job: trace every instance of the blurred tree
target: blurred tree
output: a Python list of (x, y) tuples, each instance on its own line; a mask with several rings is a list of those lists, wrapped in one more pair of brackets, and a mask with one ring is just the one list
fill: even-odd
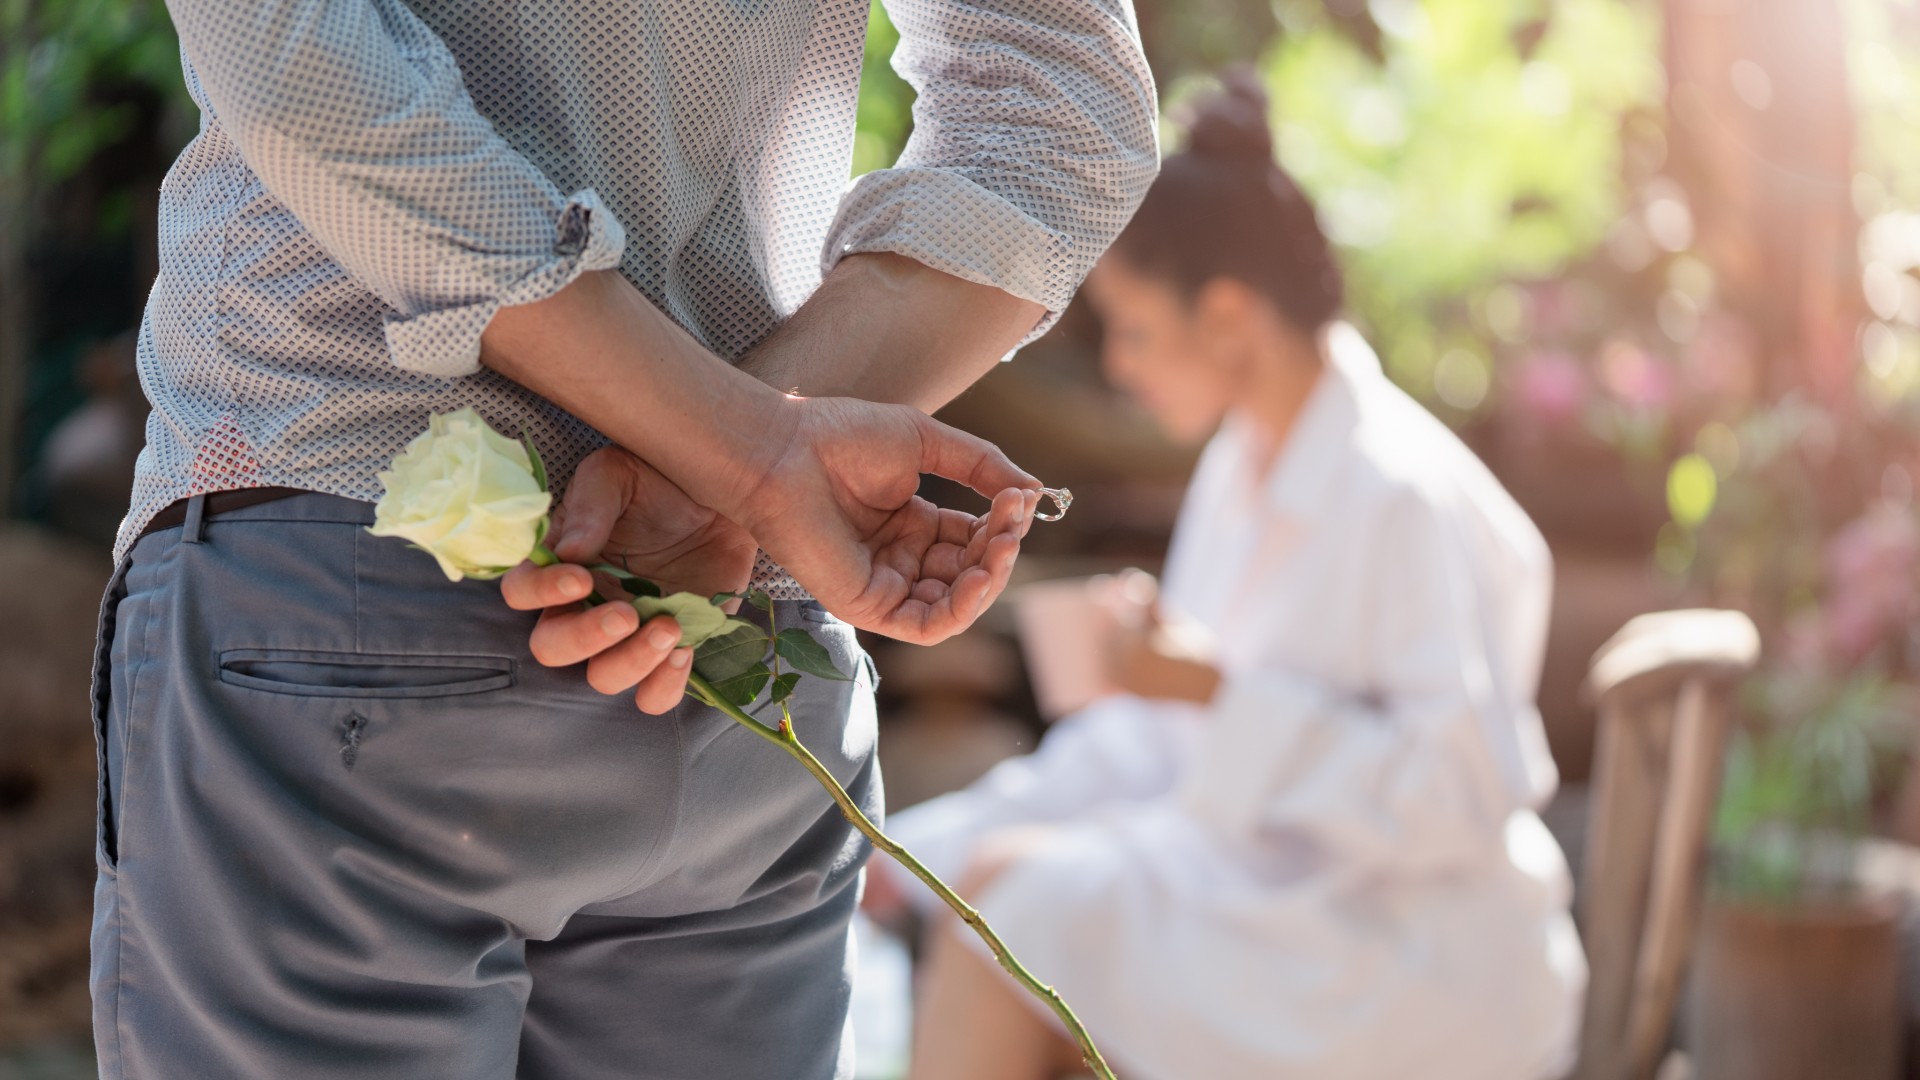
[[(1257, 60), (1279, 29), (1272, 4), (1264, 0), (1183, 0), (1179, 2), (1140, 0), (1136, 5), (1143, 47), (1157, 80), (1164, 86), (1189, 76), (1204, 75)], [(1364, 13), (1365, 4), (1356, 2), (1340, 5)]]
[(142, 115), (136, 99), (168, 101), (183, 95), (177, 44), (161, 0), (0, 0), (0, 514), (12, 513), (21, 472), (27, 383), (34, 336), (33, 315), (40, 309), (28, 262), (37, 231), (46, 227), (54, 194), (93, 162), (98, 152), (130, 134)]
[(912, 107), (916, 97), (913, 89), (892, 69), (890, 61), (899, 36), (880, 2), (874, 2), (871, 8), (863, 61), (852, 172), (854, 176), (891, 166), (904, 146), (912, 127)]
[(1761, 0), (1735, 5), (1699, 0), (1666, 0), (1668, 95), (1672, 173), (1687, 189), (1698, 251), (1714, 273), (1724, 305), (1757, 331), (1770, 390), (1777, 394), (1805, 386), (1836, 407), (1853, 399), (1855, 336), (1863, 310), (1856, 247), (1859, 224), (1852, 202), (1855, 123), (1848, 83), (1845, 28), (1839, 0)]
[(1464, 413), (1479, 408), (1492, 384), (1490, 343), (1516, 340), (1527, 332), (1525, 306), (1504, 286), (1554, 276), (1596, 249), (1625, 202), (1621, 133), (1631, 120), (1656, 110), (1661, 87), (1656, 12), (1645, 5), (1611, 0), (1378, 0), (1364, 8), (1378, 32), (1375, 49), (1352, 17), (1336, 18), (1320, 3), (1281, 4), (1283, 34), (1262, 62), (1274, 102), (1277, 145), (1282, 161), (1312, 194), (1349, 270), (1351, 306), (1372, 332), (1396, 378), (1412, 390)]

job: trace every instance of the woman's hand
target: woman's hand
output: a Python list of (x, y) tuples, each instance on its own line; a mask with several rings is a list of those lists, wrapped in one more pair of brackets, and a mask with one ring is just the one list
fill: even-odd
[(634, 690), (637, 706), (654, 715), (671, 710), (682, 698), (691, 664), (691, 649), (676, 648), (681, 631), (672, 616), (658, 616), (641, 626), (634, 610), (624, 603), (582, 608), (595, 583), (581, 564), (606, 562), (658, 583), (665, 592), (688, 591), (704, 594), (740, 591), (747, 585), (757, 548), (750, 536), (731, 521), (696, 503), (646, 463), (618, 447), (607, 447), (583, 459), (553, 517), (551, 548), (565, 562), (544, 568), (525, 562), (502, 578), (502, 596), (512, 608), (543, 612), (529, 642), (535, 659), (548, 666), (567, 666), (586, 661), (588, 683), (605, 694)]
[(1222, 679), (1215, 665), (1195, 651), (1184, 646), (1156, 621), (1135, 624), (1115, 623), (1107, 642), (1106, 655), (1108, 677), (1121, 691), (1145, 698), (1189, 702), (1201, 705), (1210, 703)]

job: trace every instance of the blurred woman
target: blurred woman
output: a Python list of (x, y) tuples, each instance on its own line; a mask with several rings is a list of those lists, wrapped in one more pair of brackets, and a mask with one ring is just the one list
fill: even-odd
[[(1307, 199), (1275, 163), (1259, 91), (1238, 85), (1203, 110), (1135, 218), (1085, 287), (1105, 326), (1104, 367), (1176, 439), (1210, 440), (1186, 498), (1157, 604), (1109, 643), (1116, 694), (1057, 724), (1035, 754), (1002, 765), (974, 786), (899, 815), (893, 831), (943, 871), (967, 871), (981, 908), (1032, 970), (1061, 989), (1127, 1080), (1221, 1080), (1420, 1077), (1427, 1080), (1548, 1080), (1570, 1063), (1585, 976), (1562, 855), (1534, 813), (1557, 783), (1534, 702), (1549, 609), (1550, 559), (1536, 529), (1480, 462), (1441, 424), (1387, 380), (1358, 332), (1340, 321), (1342, 280)], [(931, 946), (915, 1031), (914, 1080), (1024, 1080), (1072, 1073), (1076, 1055), (1059, 1028), (954, 925), (943, 925)]]

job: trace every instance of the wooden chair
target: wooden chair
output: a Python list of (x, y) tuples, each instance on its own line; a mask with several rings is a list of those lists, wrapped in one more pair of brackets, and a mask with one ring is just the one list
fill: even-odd
[(1710, 820), (1719, 781), (1735, 687), (1758, 660), (1759, 638), (1751, 619), (1732, 611), (1680, 610), (1635, 617), (1594, 656), (1587, 688), (1598, 709), (1596, 752), (1579, 914), (1591, 972), (1576, 1080), (1652, 1080), (1666, 1050), (1697, 909)]

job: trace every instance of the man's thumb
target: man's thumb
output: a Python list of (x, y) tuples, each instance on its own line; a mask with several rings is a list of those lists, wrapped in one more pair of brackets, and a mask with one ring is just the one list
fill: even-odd
[(554, 513), (555, 538), (549, 546), (562, 561), (578, 563), (596, 562), (605, 548), (625, 501), (624, 484), (618, 470), (610, 465), (604, 451), (589, 456), (581, 462), (566, 490), (561, 504)]
[(964, 484), (989, 500), (1008, 487), (1035, 491), (1043, 486), (1039, 480), (1018, 467), (993, 443), (916, 412), (922, 447), (921, 470)]

